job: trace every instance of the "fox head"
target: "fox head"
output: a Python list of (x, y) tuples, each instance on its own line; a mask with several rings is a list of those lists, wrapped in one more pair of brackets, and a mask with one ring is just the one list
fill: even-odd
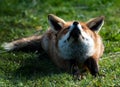
[(52, 14), (50, 14), (49, 13), (48, 18), (51, 28), (51, 30), (55, 33), (56, 37), (56, 42), (58, 50), (59, 50), (60, 54), (61, 55), (66, 59), (70, 59), (75, 58), (80, 56), (81, 57), (87, 58), (87, 57), (91, 56), (95, 53), (97, 49), (96, 50), (94, 49), (98, 46), (95, 45), (99, 45), (100, 41), (100, 37), (99, 37), (98, 33), (103, 25), (104, 23), (104, 18), (103, 16), (94, 18), (85, 23), (77, 21), (73, 21), (67, 22), (60, 18)]

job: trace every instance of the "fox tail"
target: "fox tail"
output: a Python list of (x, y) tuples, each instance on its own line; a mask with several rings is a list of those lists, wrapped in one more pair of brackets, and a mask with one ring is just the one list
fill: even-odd
[(41, 36), (35, 35), (33, 36), (20, 39), (7, 43), (2, 44), (2, 47), (7, 51), (23, 51), (28, 52), (32, 51), (33, 52), (38, 51), (42, 51), (41, 42)]

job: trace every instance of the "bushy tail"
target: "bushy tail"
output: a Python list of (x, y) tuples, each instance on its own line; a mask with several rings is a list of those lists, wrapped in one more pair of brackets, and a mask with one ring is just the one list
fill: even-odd
[(33, 51), (31, 52), (36, 51), (42, 51), (41, 42), (41, 36), (35, 35), (33, 36), (24, 38), (16, 40), (12, 42), (6, 43), (5, 43), (1, 46), (7, 51), (24, 51), (26, 52)]

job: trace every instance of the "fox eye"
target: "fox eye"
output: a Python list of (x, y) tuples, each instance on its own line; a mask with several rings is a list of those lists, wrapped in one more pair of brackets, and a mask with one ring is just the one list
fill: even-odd
[(82, 27), (83, 30), (84, 28), (84, 26), (80, 26)]
[(64, 28), (68, 30), (70, 27), (70, 26), (66, 28)]

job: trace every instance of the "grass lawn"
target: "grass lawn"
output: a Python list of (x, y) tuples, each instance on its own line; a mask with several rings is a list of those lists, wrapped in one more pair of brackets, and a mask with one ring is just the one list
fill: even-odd
[(104, 26), (100, 32), (101, 37), (102, 36), (104, 43), (105, 47), (105, 51), (103, 56), (100, 61), (100, 73), (106, 75), (104, 76), (99, 76), (95, 78), (93, 77), (88, 73), (87, 74), (83, 80), (79, 81), (73, 80), (73, 77), (69, 74), (68, 73), (63, 71), (58, 68), (48, 59), (47, 60), (47, 56), (41, 53), (39, 59), (37, 54), (35, 53), (13, 52), (8, 52), (10, 53), (3, 52), (3, 48), (0, 47), (0, 87), (110, 87), (120, 87), (120, 4), (119, 6), (120, 1), (118, 0), (67, 0), (61, 1), (63, 0), (0, 0), (0, 45), (5, 42), (7, 42), (20, 38), (38, 33), (42, 34), (49, 27), (47, 19), (47, 15), (50, 13), (55, 14), (60, 17), (66, 20), (66, 21), (73, 20), (86, 21), (91, 18), (103, 15), (105, 16), (105, 22)]

